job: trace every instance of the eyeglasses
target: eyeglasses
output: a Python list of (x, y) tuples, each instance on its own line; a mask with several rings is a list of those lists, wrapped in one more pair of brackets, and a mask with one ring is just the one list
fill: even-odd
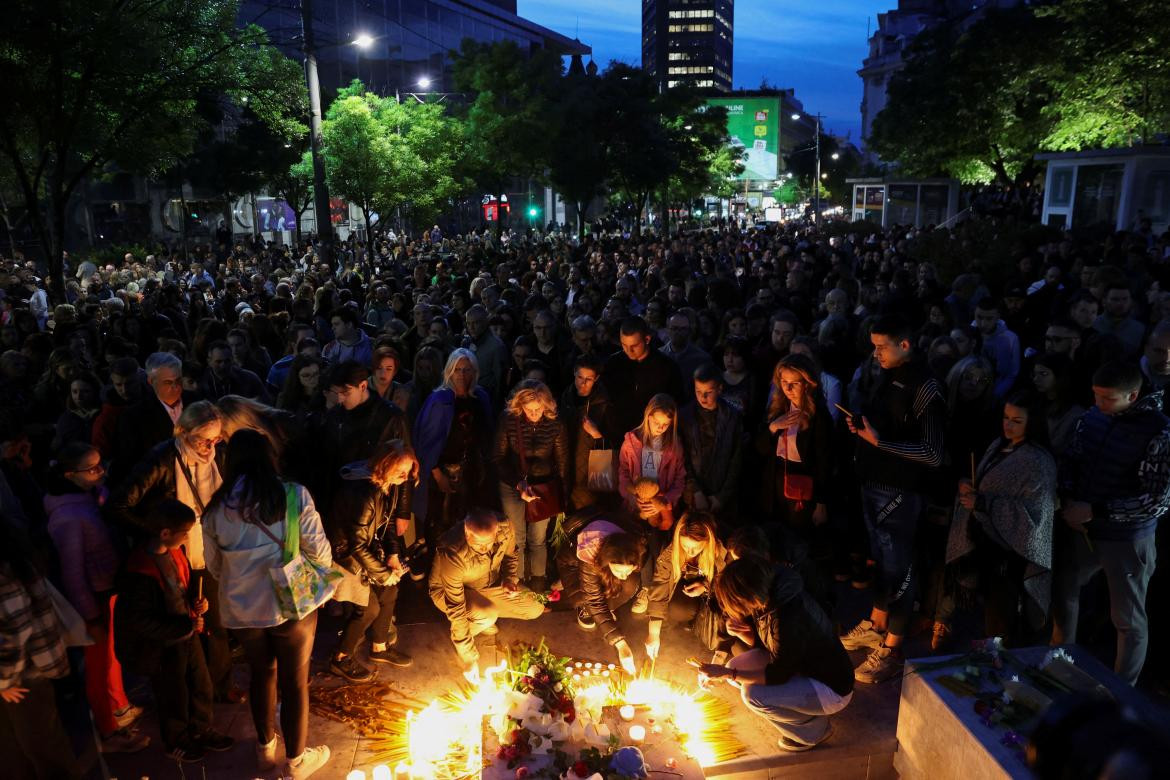
[(66, 471), (67, 474), (98, 474), (105, 470), (103, 464), (100, 462), (93, 466), (83, 469), (78, 469)]

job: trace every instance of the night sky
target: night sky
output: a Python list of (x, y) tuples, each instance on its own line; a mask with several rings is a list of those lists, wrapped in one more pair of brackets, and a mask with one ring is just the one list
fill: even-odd
[[(859, 140), (860, 124), (861, 79), (855, 74), (867, 52), (867, 24), (876, 28), (876, 14), (896, 7), (898, 0), (735, 0), (733, 81), (736, 88), (757, 88), (765, 77), (772, 86), (796, 88), (796, 96), (810, 112), (824, 113), (826, 130), (835, 134), (850, 133), (855, 143)], [(591, 45), (599, 68), (616, 59), (640, 66), (641, 0), (518, 0), (518, 15)]]

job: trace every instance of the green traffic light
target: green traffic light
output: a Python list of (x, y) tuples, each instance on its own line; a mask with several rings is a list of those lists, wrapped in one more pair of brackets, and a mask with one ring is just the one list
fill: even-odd
[(530, 217), (534, 218), (539, 215), (539, 209), (535, 207), (530, 207), (528, 213)]

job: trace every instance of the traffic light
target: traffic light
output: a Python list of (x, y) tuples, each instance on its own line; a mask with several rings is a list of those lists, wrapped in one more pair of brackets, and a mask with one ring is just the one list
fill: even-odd
[(540, 210), (538, 206), (534, 205), (530, 205), (527, 212), (530, 219), (535, 220), (540, 216)]

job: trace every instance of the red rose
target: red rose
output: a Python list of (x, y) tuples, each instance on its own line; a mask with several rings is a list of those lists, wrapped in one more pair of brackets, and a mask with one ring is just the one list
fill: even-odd
[(527, 676), (521, 678), (520, 683), (524, 686), (530, 688), (534, 685), (534, 678)]
[(497, 754), (497, 758), (502, 760), (505, 759), (506, 746), (502, 745), (498, 748)]
[(510, 762), (519, 758), (520, 753), (518, 747), (511, 745), (503, 749), (503, 758)]
[(566, 723), (570, 723), (574, 722), (575, 718), (575, 711), (571, 709), (566, 711), (564, 715), (564, 720)]
[(584, 761), (577, 761), (572, 768), (573, 773), (580, 778), (587, 778), (591, 773), (588, 764)]
[(521, 766), (516, 769), (515, 775), (517, 780), (525, 780), (530, 773), (529, 767), (525, 766)]
[(559, 602), (561, 598), (562, 591), (558, 590), (553, 590), (548, 596), (548, 602)]
[(539, 678), (539, 682), (543, 685), (548, 685), (551, 679), (548, 674), (541, 674)]
[(509, 743), (515, 744), (521, 741), (523, 737), (523, 730), (518, 728), (512, 731), (509, 739)]

